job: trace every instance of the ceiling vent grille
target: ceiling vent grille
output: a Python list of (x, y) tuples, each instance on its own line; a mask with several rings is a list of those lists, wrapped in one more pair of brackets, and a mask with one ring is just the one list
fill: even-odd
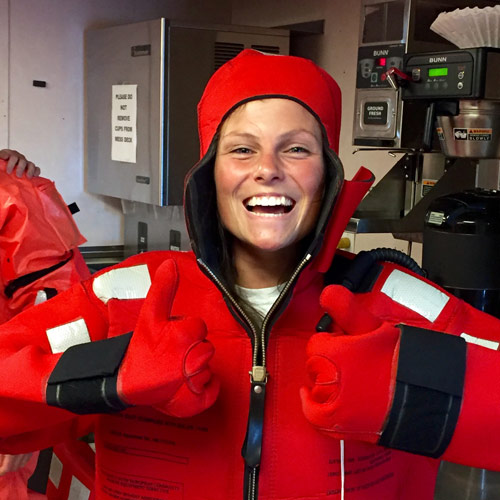
[(257, 45), (251, 45), (251, 48), (261, 52), (273, 54), (279, 54), (281, 49), (277, 46)]
[(244, 49), (244, 45), (240, 43), (219, 42), (215, 42), (214, 66), (214, 70), (216, 70), (225, 63), (240, 53)]

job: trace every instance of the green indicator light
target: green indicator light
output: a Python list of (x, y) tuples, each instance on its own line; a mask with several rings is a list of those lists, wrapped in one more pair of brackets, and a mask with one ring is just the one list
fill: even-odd
[(447, 76), (448, 74), (448, 68), (432, 68), (428, 70), (428, 76), (431, 77)]

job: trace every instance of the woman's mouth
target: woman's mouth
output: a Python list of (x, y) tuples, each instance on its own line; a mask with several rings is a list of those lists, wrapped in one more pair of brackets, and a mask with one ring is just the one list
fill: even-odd
[(254, 214), (266, 216), (277, 216), (289, 213), (293, 208), (295, 204), (295, 200), (283, 195), (261, 195), (259, 196), (253, 196), (245, 200), (244, 203), (246, 209)]

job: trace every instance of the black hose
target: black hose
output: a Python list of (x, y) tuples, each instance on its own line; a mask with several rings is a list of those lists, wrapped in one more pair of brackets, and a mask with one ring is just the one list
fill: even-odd
[(390, 248), (378, 248), (366, 252), (372, 255), (375, 261), (385, 261), (394, 263), (402, 266), (407, 268), (414, 273), (425, 277), (426, 275), (425, 271), (419, 266), (415, 260), (408, 255), (398, 250)]

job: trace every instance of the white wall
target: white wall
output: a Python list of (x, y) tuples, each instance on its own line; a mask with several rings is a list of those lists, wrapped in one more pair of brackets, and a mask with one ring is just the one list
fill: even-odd
[(8, 74), (9, 63), (9, 0), (0, 0), (0, 59), (1, 63), (0, 76), (0, 145), (8, 145), (8, 91), (9, 73)]
[(233, 24), (248, 25), (270, 27), (300, 23), (323, 19), (327, 5), (333, 1), (331, 0), (252, 0), (232, 0), (233, 9), (232, 20)]
[[(76, 201), (82, 210), (75, 217), (81, 231), (88, 239), (88, 245), (110, 245), (123, 243), (122, 212), (119, 200), (88, 194), (84, 189), (85, 148), (84, 141), (84, 30), (91, 27), (121, 24), (163, 17), (175, 19), (229, 24), (230, 20), (230, 0), (205, 1), (201, 0), (0, 0), (0, 58), (2, 65), (0, 76), (0, 147), (8, 147), (20, 150), (41, 167), (43, 175), (55, 180), (59, 190), (68, 203)], [(47, 82), (47, 88), (32, 87), (32, 80), (43, 80)]]

